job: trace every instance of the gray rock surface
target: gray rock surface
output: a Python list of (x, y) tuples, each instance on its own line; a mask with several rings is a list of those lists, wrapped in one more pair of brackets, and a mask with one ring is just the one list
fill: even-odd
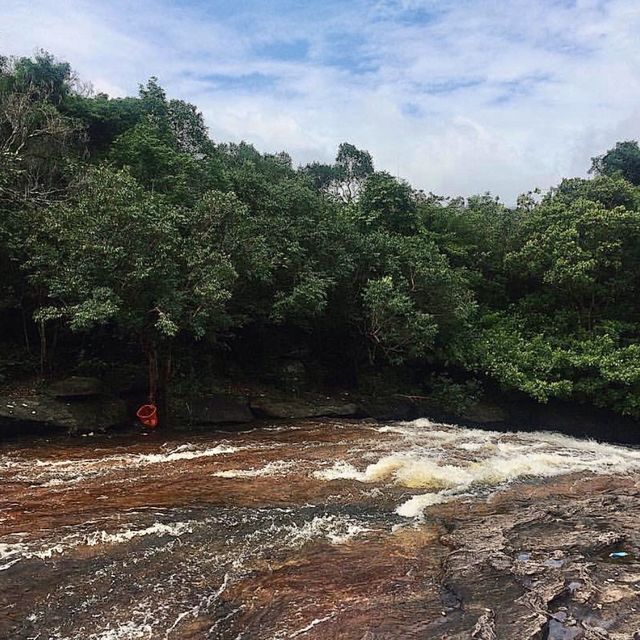
[(353, 417), (363, 414), (356, 403), (332, 399), (293, 399), (282, 401), (269, 398), (256, 398), (251, 400), (251, 409), (258, 414), (273, 418), (289, 419), (321, 417)]
[(55, 382), (50, 385), (47, 390), (50, 395), (59, 398), (77, 398), (97, 396), (103, 393), (102, 383), (97, 379), (92, 377), (72, 376)]
[(127, 423), (128, 418), (126, 404), (121, 399), (105, 396), (99, 396), (73, 401), (67, 401), (43, 395), (29, 397), (12, 397), (0, 396), (0, 429), (18, 430), (23, 425), (27, 427), (35, 425), (45, 427), (58, 428), (72, 434), (85, 432), (100, 431)]
[(362, 399), (362, 406), (365, 414), (380, 421), (399, 420), (410, 420), (416, 418), (418, 415), (415, 403), (406, 398), (397, 396), (384, 396), (368, 397)]
[(179, 403), (177, 410), (179, 418), (191, 424), (201, 424), (245, 423), (253, 421), (254, 417), (249, 405), (248, 397), (222, 394), (213, 394), (192, 400), (184, 400)]

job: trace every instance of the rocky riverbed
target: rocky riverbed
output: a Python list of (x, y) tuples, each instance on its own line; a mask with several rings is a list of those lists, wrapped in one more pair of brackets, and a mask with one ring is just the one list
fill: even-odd
[(16, 441), (0, 447), (0, 638), (104, 640), (148, 639), (356, 639), (409, 638), (546, 639), (640, 638), (640, 450), (545, 433), (499, 433), (419, 421), (382, 425), (361, 421), (333, 420), (267, 424), (241, 433), (120, 435)]

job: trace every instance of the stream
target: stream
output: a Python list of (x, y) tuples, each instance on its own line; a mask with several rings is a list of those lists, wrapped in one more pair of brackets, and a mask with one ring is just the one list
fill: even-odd
[(424, 419), (406, 423), (322, 420), (269, 424), (244, 432), (116, 434), (83, 437), (18, 440), (0, 444), (0, 639), (15, 640), (345, 639), (362, 640), (408, 638), (514, 640), (640, 639), (640, 450), (578, 439), (550, 432), (502, 433), (433, 423)]

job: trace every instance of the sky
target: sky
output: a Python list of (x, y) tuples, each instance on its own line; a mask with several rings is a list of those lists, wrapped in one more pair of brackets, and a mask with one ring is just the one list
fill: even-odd
[(592, 156), (602, 153), (619, 140), (640, 138), (640, 0), (204, 0), (166, 1), (1, 0), (0, 5), (0, 55), (31, 55), (40, 47), (71, 63), (80, 77), (112, 96), (132, 95), (145, 80), (155, 74), (170, 96), (195, 103), (203, 113), (213, 139), (221, 142), (246, 140), (265, 152), (288, 151), (296, 164), (334, 159), (339, 142), (348, 141), (372, 153), (376, 168), (408, 179), (417, 188), (447, 196), (491, 192), (509, 204), (520, 194), (535, 188), (547, 189), (564, 177), (586, 175)]

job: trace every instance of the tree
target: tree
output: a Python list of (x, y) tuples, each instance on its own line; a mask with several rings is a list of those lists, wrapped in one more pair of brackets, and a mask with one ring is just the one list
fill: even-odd
[[(39, 295), (39, 291), (33, 291), (24, 280), (20, 267), (27, 258), (26, 238), (34, 223), (34, 211), (62, 199), (83, 142), (82, 127), (79, 122), (60, 113), (58, 105), (70, 93), (71, 74), (69, 64), (56, 62), (49, 54), (41, 53), (33, 60), (26, 58), (0, 60), (0, 270), (3, 276), (0, 286), (0, 307), (19, 309), (25, 345), (28, 351), (30, 346), (28, 317)], [(39, 328), (41, 344), (41, 371), (45, 370), (46, 358), (44, 327), (40, 323)]]
[(9, 82), (13, 85), (13, 91), (24, 92), (34, 92), (38, 98), (46, 100), (58, 107), (71, 92), (73, 85), (76, 81), (69, 63), (58, 61), (53, 55), (41, 49), (33, 58), (22, 57), (12, 60)]
[(224, 186), (223, 172), (215, 146), (208, 138), (207, 130), (201, 115), (194, 106), (182, 101), (175, 100), (167, 101), (165, 93), (156, 78), (151, 78), (146, 85), (140, 87), (140, 103), (143, 114), (140, 120), (113, 140), (108, 158), (121, 167), (129, 167), (136, 179), (148, 190), (166, 194), (173, 202), (191, 206), (200, 195), (213, 188), (220, 188)]
[(99, 325), (109, 324), (125, 335), (136, 336), (148, 359), (150, 392), (153, 397), (158, 384), (162, 414), (166, 416), (165, 398), (171, 371), (171, 348), (173, 340), (182, 332), (197, 339), (228, 326), (231, 322), (227, 308), (243, 257), (250, 261), (258, 252), (251, 251), (257, 242), (247, 211), (234, 195), (213, 191), (205, 194), (191, 211), (172, 204), (162, 197), (144, 191), (128, 172), (98, 167), (89, 169), (75, 187), (68, 202), (43, 210), (38, 228), (31, 241), (32, 258), (28, 264), (33, 283), (46, 289), (49, 302), (38, 310), (38, 318), (45, 322), (60, 317), (74, 330), (88, 330)]
[(360, 217), (364, 224), (378, 228), (384, 228), (390, 231), (405, 234), (415, 233), (417, 229), (417, 198), (408, 183), (398, 180), (386, 172), (378, 172), (369, 175), (362, 189), (358, 206)]
[(603, 155), (592, 158), (592, 167), (589, 171), (597, 175), (608, 176), (620, 176), (629, 182), (640, 187), (640, 148), (637, 141), (625, 141), (623, 142), (618, 142), (614, 148), (609, 150)]
[(361, 150), (349, 143), (340, 143), (336, 158), (335, 167), (335, 177), (331, 187), (342, 201), (350, 203), (357, 199), (368, 177), (374, 172), (373, 161), (371, 155), (368, 151)]
[(371, 361), (380, 352), (389, 363), (396, 364), (421, 358), (432, 361), (442, 355), (453, 335), (460, 330), (475, 308), (473, 297), (460, 273), (452, 269), (447, 259), (428, 237), (421, 234), (412, 236), (392, 235), (382, 230), (367, 235), (363, 242), (360, 268), (363, 306), (360, 323), (370, 346), (369, 352)]
[(522, 225), (523, 245), (506, 257), (507, 265), (532, 280), (528, 286), (535, 285), (528, 297), (529, 302), (548, 318), (557, 312), (571, 311), (577, 329), (592, 331), (600, 320), (613, 317), (632, 320), (636, 315), (637, 304), (632, 294), (640, 281), (640, 215), (621, 206), (607, 208), (599, 202), (580, 196), (568, 204), (563, 198), (552, 197), (540, 206)]
[(80, 123), (62, 115), (55, 106), (70, 89), (67, 85), (69, 73), (68, 65), (62, 63), (56, 64), (48, 54), (45, 58), (36, 58), (36, 62), (25, 59), (4, 62), (0, 69), (0, 168), (2, 175), (0, 205), (32, 203), (47, 204), (63, 191), (65, 184), (64, 178), (68, 158), (80, 140), (81, 128)]
[(310, 178), (314, 186), (342, 203), (350, 204), (356, 201), (367, 179), (374, 171), (373, 161), (370, 153), (359, 149), (349, 143), (340, 143), (334, 165), (328, 165), (317, 163), (312, 163), (301, 169), (302, 173)]
[(370, 345), (370, 363), (375, 361), (377, 351), (380, 350), (391, 364), (401, 364), (408, 359), (423, 358), (433, 345), (438, 331), (438, 325), (433, 315), (420, 310), (404, 286), (395, 284), (392, 276), (387, 275), (381, 278), (368, 281), (362, 294), (363, 301), (366, 312), (366, 332)]
[(542, 403), (554, 397), (587, 402), (632, 415), (640, 415), (640, 370), (634, 359), (638, 349), (637, 337), (640, 333), (639, 315), (640, 251), (640, 219), (637, 208), (637, 190), (619, 176), (601, 176), (591, 180), (573, 179), (564, 181), (544, 197), (541, 202), (523, 212), (504, 260), (505, 274), (508, 278), (506, 290), (512, 301), (499, 310), (483, 308), (475, 332), (477, 339), (463, 345), (470, 356), (465, 365), (496, 380), (506, 389), (519, 389)]

